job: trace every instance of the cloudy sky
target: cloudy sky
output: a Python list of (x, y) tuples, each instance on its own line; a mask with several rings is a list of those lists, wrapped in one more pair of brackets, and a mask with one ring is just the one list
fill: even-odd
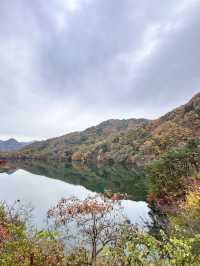
[(200, 0), (170, 0), (166, 1), (156, 0), (52, 0), (45, 1), (40, 0), (0, 0), (0, 113), (0, 138), (5, 139), (11, 137), (15, 137), (21, 140), (40, 139), (61, 135), (70, 131), (80, 130), (110, 118), (125, 118), (138, 117), (155, 118), (190, 99), (200, 88)]

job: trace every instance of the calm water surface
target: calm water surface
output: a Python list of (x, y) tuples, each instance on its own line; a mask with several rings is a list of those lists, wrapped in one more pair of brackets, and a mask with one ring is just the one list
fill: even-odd
[(46, 219), (46, 214), (49, 208), (53, 206), (63, 197), (68, 198), (73, 196), (82, 199), (97, 192), (97, 193), (102, 192), (107, 189), (110, 189), (114, 192), (128, 193), (129, 200), (123, 200), (121, 204), (127, 217), (131, 220), (132, 223), (136, 223), (143, 227), (145, 221), (150, 222), (149, 209), (145, 201), (147, 189), (147, 181), (142, 171), (133, 170), (120, 166), (97, 168), (90, 168), (76, 164), (72, 166), (64, 164), (33, 162), (26, 161), (13, 164), (13, 162), (11, 167), (1, 170), (0, 177), (0, 200), (6, 201), (9, 205), (18, 199), (24, 203), (29, 204), (34, 208), (33, 213), (32, 223), (38, 227), (41, 228), (45, 227)]

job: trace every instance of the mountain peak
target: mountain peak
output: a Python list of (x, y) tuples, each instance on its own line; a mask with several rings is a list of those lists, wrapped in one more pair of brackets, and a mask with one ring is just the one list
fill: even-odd
[(197, 93), (185, 106), (183, 106), (185, 110), (185, 112), (195, 112), (199, 114), (200, 112), (200, 93)]
[(5, 141), (2, 141), (1, 139), (0, 144), (0, 151), (6, 152), (11, 151), (16, 151), (24, 147), (30, 143), (19, 142), (15, 139), (13, 138), (11, 138)]
[(196, 93), (192, 98), (191, 101), (195, 100), (196, 99), (200, 99), (200, 92)]
[(11, 138), (6, 141), (8, 142), (13, 142), (18, 143), (18, 141), (16, 139), (12, 138)]

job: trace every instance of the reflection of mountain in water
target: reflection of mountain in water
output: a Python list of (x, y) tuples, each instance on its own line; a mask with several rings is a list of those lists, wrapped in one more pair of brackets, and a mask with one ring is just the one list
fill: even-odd
[(15, 165), (9, 162), (0, 160), (0, 173), (5, 173), (9, 174), (9, 175), (14, 173), (17, 169)]
[(23, 169), (30, 172), (34, 174), (46, 176), (50, 178), (58, 179), (63, 181), (69, 183), (77, 185), (81, 185), (92, 191), (101, 192), (105, 190), (110, 189), (115, 192), (127, 193), (131, 199), (138, 201), (145, 201), (148, 187), (148, 182), (143, 170), (130, 169), (127, 167), (121, 165), (111, 166), (106, 166), (99, 168), (93, 167), (89, 167), (78, 164), (69, 165), (64, 163), (53, 162), (31, 161), (26, 160), (24, 161), (19, 161), (14, 163), (14, 166), (19, 169)]

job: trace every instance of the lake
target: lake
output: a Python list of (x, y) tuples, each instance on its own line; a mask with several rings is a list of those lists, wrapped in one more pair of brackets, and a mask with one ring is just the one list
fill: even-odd
[(32, 161), (20, 161), (13, 163), (9, 163), (1, 168), (0, 177), (0, 200), (5, 201), (11, 205), (14, 201), (18, 200), (33, 207), (32, 220), (32, 224), (41, 229), (45, 227), (47, 210), (53, 206), (62, 198), (76, 197), (80, 199), (85, 199), (88, 195), (92, 195), (95, 193), (100, 193), (106, 190), (112, 190), (113, 192), (128, 193), (128, 200), (123, 200), (121, 204), (123, 208), (123, 212), (132, 223), (137, 223), (139, 226), (144, 227), (146, 221), (150, 223), (151, 219), (149, 213), (150, 211), (145, 201), (148, 188), (148, 182), (142, 170), (131, 169), (127, 167), (119, 165), (117, 166), (106, 166), (98, 168), (93, 166), (89, 167), (78, 164), (69, 165), (64, 163)]

